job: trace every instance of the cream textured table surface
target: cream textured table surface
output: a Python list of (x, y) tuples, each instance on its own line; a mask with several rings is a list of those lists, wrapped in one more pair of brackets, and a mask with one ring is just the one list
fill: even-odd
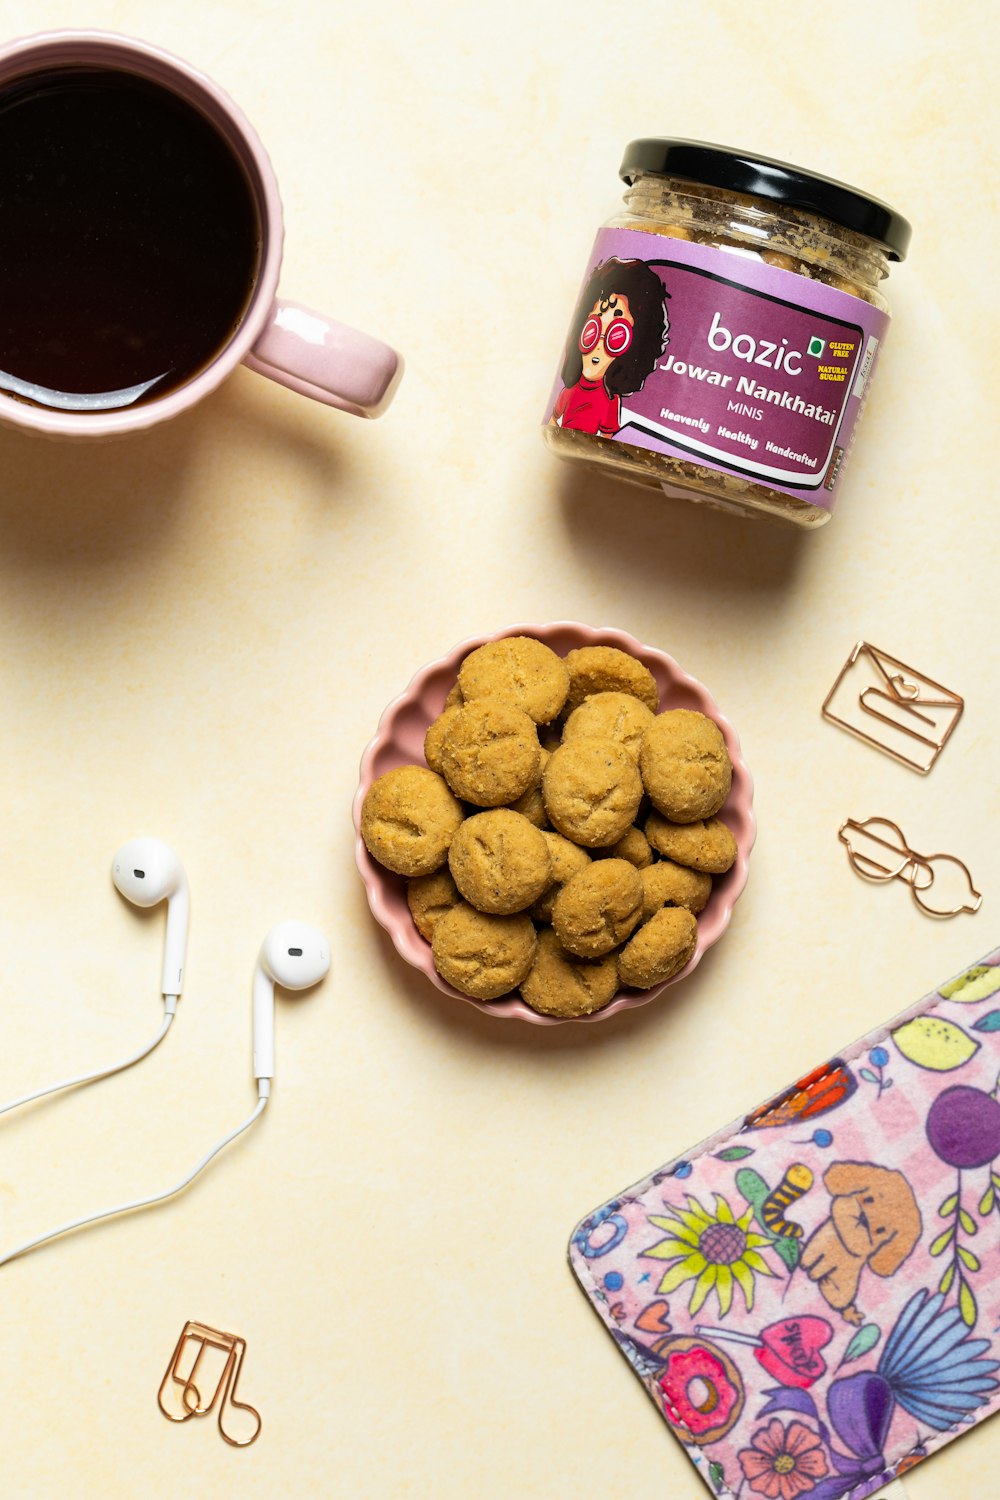
[[(994, 499), (997, 115), (989, 74), (991, 8), (960, 3), (573, 6), (301, 3), (0, 3), (0, 32), (90, 24), (155, 40), (213, 75), (243, 105), (272, 154), (288, 214), (283, 292), (388, 338), (409, 363), (395, 406), (379, 423), (361, 424), (240, 371), (200, 409), (151, 435), (90, 449), (0, 432), (0, 768), (5, 800), (0, 910), (4, 963), (0, 1099), (126, 1053), (156, 1031), (163, 913), (140, 920), (110, 886), (111, 852), (138, 831), (168, 839), (186, 864), (193, 896), (187, 986), (173, 1033), (131, 1074), (0, 1121), (0, 1234), (5, 1248), (67, 1217), (169, 1184), (250, 1109), (249, 997), (256, 950), (270, 924), (294, 914), (332, 933), (334, 972), (320, 991), (278, 1001), (278, 1082), (265, 1119), (174, 1204), (87, 1232), (0, 1270), (4, 1495), (472, 1497), (700, 1496), (700, 1482), (570, 1279), (564, 1246), (581, 1214), (916, 998), (1000, 941), (996, 762), (1000, 549)], [(491, 1019), (449, 1001), (401, 963), (369, 913), (353, 860), (350, 808), (360, 755), (383, 709), (418, 667), (469, 634), (560, 618), (618, 626), (671, 653), (707, 684), (736, 726), (755, 780), (760, 836), (730, 931), (687, 983), (605, 1025), (545, 1029)], [(886, 198), (914, 222), (913, 251), (887, 288), (896, 314), (839, 513), (824, 532), (800, 537), (580, 475), (549, 457), (537, 428), (593, 232), (616, 205), (624, 143), (641, 134), (684, 134), (791, 159)], [(820, 721), (818, 705), (852, 643), (862, 635), (965, 694), (967, 714), (929, 779), (921, 780)], [(167, 1425), (154, 1399), (170, 1350), (187, 1317), (242, 1333), (250, 1345), (241, 1389), (265, 1419), (259, 1443), (239, 1454), (209, 1424)], [(851, 874), (835, 833), (844, 817), (893, 816), (921, 849), (960, 853), (985, 895), (980, 915), (934, 924), (899, 887), (871, 888)], [(905, 1479), (914, 1500), (995, 1494), (1000, 1423), (987, 1423)]]

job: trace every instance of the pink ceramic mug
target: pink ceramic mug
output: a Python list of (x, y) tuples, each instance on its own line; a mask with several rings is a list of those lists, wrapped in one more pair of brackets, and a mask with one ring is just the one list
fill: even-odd
[(133, 407), (107, 411), (63, 411), (31, 404), (0, 390), (0, 420), (55, 436), (104, 437), (147, 428), (192, 407), (242, 363), (300, 393), (358, 416), (376, 417), (389, 405), (402, 372), (402, 358), (386, 344), (303, 306), (276, 298), (283, 239), (282, 209), (273, 169), (258, 136), (242, 112), (216, 84), (186, 63), (152, 45), (112, 33), (66, 30), (29, 37), (0, 49), (0, 91), (16, 81), (63, 67), (112, 68), (160, 85), (193, 104), (225, 141), (245, 172), (256, 208), (260, 237), (258, 272), (243, 315), (229, 340), (206, 365), (179, 386)]

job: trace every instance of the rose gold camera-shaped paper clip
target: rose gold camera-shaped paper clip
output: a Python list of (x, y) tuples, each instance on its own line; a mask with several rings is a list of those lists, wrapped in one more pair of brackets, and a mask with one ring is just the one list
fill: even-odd
[[(964, 912), (975, 913), (981, 906), (982, 894), (975, 890), (968, 867), (955, 856), (943, 853), (923, 855), (911, 849), (898, 825), (885, 818), (872, 818), (861, 822), (848, 818), (838, 831), (838, 837), (846, 847), (851, 865), (862, 878), (878, 882), (900, 879), (909, 885), (915, 903), (928, 915), (945, 918)], [(960, 887), (960, 897), (950, 905), (939, 904), (947, 899), (941, 885), (949, 885), (949, 873), (952, 883)], [(929, 894), (933, 887), (935, 893), (932, 899)]]
[[(187, 1321), (172, 1354), (158, 1392), (158, 1404), (163, 1415), (174, 1423), (208, 1415), (221, 1399), (217, 1420), (220, 1433), (227, 1443), (236, 1447), (245, 1447), (256, 1441), (262, 1426), (260, 1414), (252, 1406), (236, 1399), (238, 1383), (246, 1350), (246, 1341), (241, 1337), (216, 1330), (195, 1321)], [(201, 1367), (207, 1350), (225, 1356), (220, 1372), (214, 1377), (214, 1391), (207, 1402), (197, 1381), (205, 1382)], [(251, 1435), (239, 1438), (225, 1428), (227, 1409), (249, 1413), (255, 1424)], [(179, 1389), (180, 1410), (171, 1410), (165, 1402), (166, 1394)], [(181, 1368), (190, 1345), (196, 1351), (186, 1374)]]

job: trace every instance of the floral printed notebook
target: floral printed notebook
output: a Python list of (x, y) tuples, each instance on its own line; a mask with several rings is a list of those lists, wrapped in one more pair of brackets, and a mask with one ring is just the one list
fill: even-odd
[(599, 1315), (714, 1495), (733, 1500), (862, 1500), (998, 1409), (1000, 1392), (1000, 956), (1000, 949), (773, 1100), (590, 1214), (576, 1228), (570, 1246), (570, 1265)]

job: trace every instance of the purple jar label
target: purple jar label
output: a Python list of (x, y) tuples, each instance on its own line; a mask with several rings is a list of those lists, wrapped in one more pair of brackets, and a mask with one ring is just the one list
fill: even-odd
[(692, 243), (638, 230), (600, 230), (567, 342), (565, 359), (546, 413), (547, 421), (758, 481), (769, 487), (832, 509), (889, 318), (860, 298), (758, 260), (754, 255)]

